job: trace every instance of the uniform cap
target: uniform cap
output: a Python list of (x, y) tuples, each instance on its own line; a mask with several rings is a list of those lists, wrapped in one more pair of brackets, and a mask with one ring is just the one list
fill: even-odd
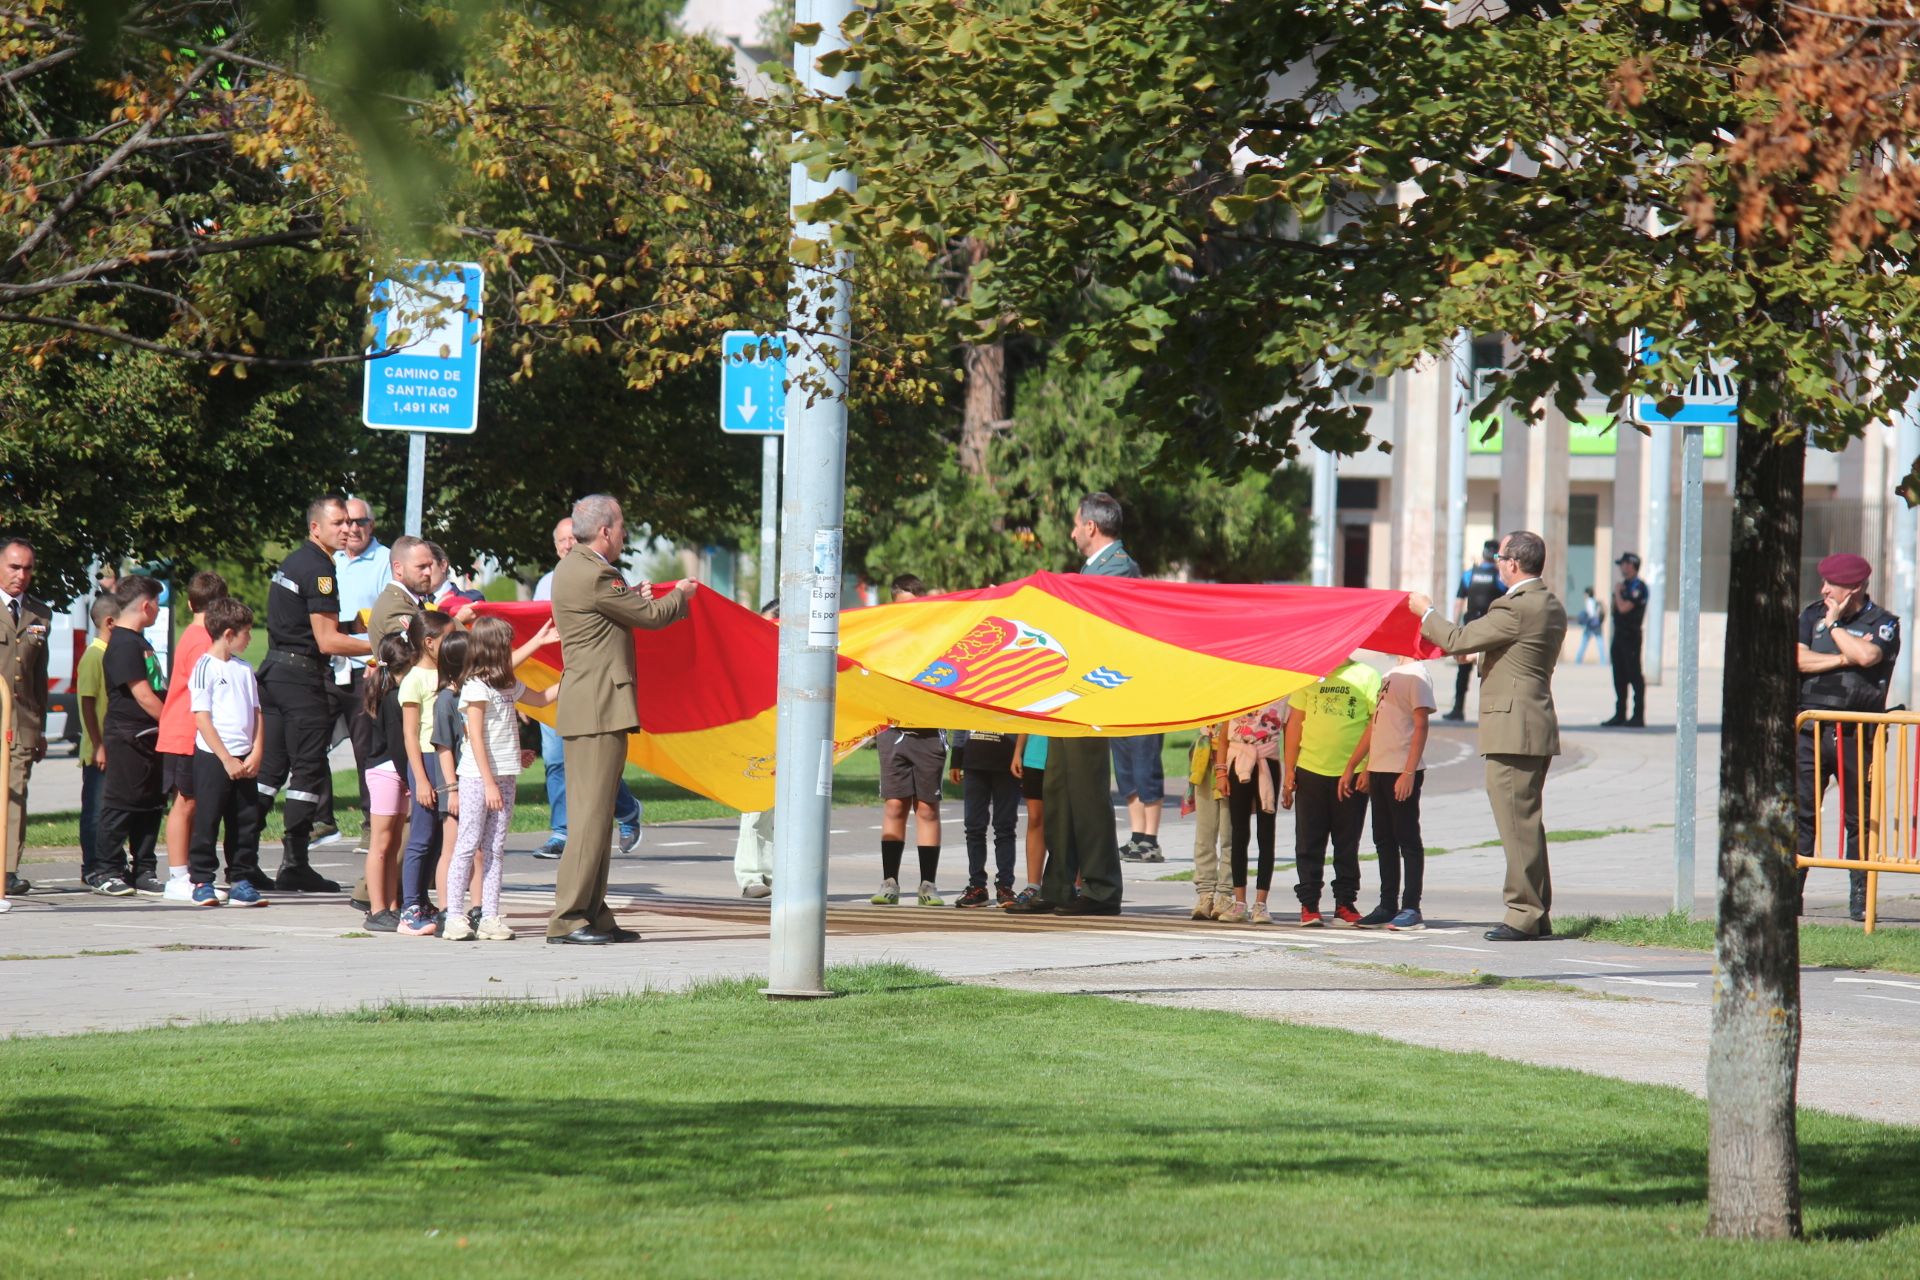
[(1616, 564), (1625, 564), (1630, 565), (1638, 569), (1641, 565), (1641, 559), (1636, 553), (1630, 552), (1625, 552), (1617, 559)]
[(1818, 573), (1822, 580), (1835, 586), (1848, 587), (1863, 585), (1869, 580), (1871, 573), (1870, 563), (1863, 557), (1853, 553), (1840, 553), (1825, 557), (1818, 563)]

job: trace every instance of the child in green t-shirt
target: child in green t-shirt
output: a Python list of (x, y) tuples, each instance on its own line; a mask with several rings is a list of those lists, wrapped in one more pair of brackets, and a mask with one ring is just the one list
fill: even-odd
[(1286, 731), (1281, 803), (1295, 812), (1297, 886), (1301, 925), (1312, 927), (1324, 923), (1319, 909), (1329, 837), (1333, 843), (1335, 918), (1350, 926), (1362, 919), (1355, 906), (1360, 890), (1359, 847), (1366, 820), (1366, 798), (1362, 795), (1339, 795), (1339, 781), (1374, 712), (1382, 681), (1375, 669), (1351, 659), (1317, 683), (1292, 695)]

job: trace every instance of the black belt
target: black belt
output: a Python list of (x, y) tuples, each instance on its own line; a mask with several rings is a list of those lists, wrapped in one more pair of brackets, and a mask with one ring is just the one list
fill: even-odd
[(264, 671), (268, 665), (284, 665), (294, 670), (312, 674), (318, 674), (331, 669), (322, 659), (310, 655), (288, 651), (270, 649), (266, 659), (261, 666)]

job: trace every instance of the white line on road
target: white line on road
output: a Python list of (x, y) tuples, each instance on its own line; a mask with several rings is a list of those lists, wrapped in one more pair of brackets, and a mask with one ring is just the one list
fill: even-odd
[(1589, 960), (1574, 958), (1564, 958), (1562, 962), (1581, 965), (1604, 966), (1631, 969), (1639, 967), (1621, 962)]
[(829, 835), (849, 834), (851, 829), (830, 829)]
[(1446, 944), (1428, 944), (1438, 949), (1443, 949), (1484, 954), (1498, 954), (1491, 949), (1470, 947)]
[(1887, 986), (1907, 990), (1920, 991), (1920, 984), (1885, 979), (1839, 977), (1832, 980), (1836, 983), (1865, 984)]
[(705, 845), (705, 841), (680, 841), (678, 842), (664, 842), (653, 845), (652, 847), (663, 849), (686, 847), (695, 847)]
[(1856, 998), (1881, 1001), (1903, 1003), (1913, 1005), (1920, 1005), (1920, 1001), (1908, 998), (1887, 996), (1864, 993), (1858, 993)]
[(1689, 989), (1699, 986), (1698, 981), (1665, 981), (1618, 975), (1595, 975), (1599, 979), (1646, 986)]

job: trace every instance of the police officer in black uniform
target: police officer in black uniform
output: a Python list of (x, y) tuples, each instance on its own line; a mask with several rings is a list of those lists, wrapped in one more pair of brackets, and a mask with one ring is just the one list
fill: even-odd
[(269, 584), (266, 614), (270, 648), (258, 671), (265, 747), (257, 785), (267, 805), (283, 783), (286, 787), (284, 852), (274, 887), (281, 891), (336, 892), (340, 886), (316, 872), (308, 862), (309, 839), (317, 808), (328, 791), (331, 775), (328, 754), (334, 711), (327, 686), (330, 656), (366, 655), (370, 649), (365, 638), (348, 634), (342, 627), (334, 553), (344, 542), (349, 522), (343, 499), (334, 494), (315, 499), (308, 508), (309, 538), (285, 560)]
[[(1600, 724), (1604, 727), (1644, 728), (1645, 680), (1642, 665), (1644, 626), (1648, 614), (1649, 588), (1639, 574), (1641, 560), (1634, 552), (1624, 552), (1616, 563), (1622, 575), (1614, 590), (1612, 599), (1613, 633), (1609, 653), (1616, 699), (1615, 715)], [(1632, 695), (1632, 713), (1628, 714), (1628, 697)]]
[[(1822, 580), (1821, 599), (1801, 614), (1796, 666), (1801, 675), (1799, 705), (1802, 710), (1882, 712), (1900, 646), (1900, 619), (1868, 598), (1869, 562), (1856, 554), (1835, 554), (1824, 558), (1817, 567)], [(1815, 817), (1825, 785), (1840, 770), (1844, 779), (1841, 801), (1846, 859), (1860, 858), (1858, 802), (1861, 784), (1871, 787), (1871, 752), (1860, 750), (1857, 726), (1819, 725), (1819, 770), (1814, 771), (1815, 726), (1804, 727), (1798, 738), (1798, 827), (1800, 856), (1814, 856)], [(1850, 914), (1855, 921), (1865, 919), (1865, 874), (1850, 872)], [(1803, 914), (1806, 871), (1798, 874)], [(1863, 761), (1866, 776), (1854, 776)]]
[[(1483, 561), (1463, 573), (1456, 594), (1456, 621), (1469, 624), (1483, 616), (1494, 600), (1505, 594), (1506, 586), (1499, 576), (1497, 559), (1499, 548), (1498, 540), (1489, 540), (1483, 544)], [(1465, 702), (1474, 667), (1469, 659), (1457, 665), (1455, 700), (1452, 708), (1441, 717), (1450, 721), (1463, 721), (1465, 716)], [(1464, 613), (1460, 612), (1460, 602), (1464, 602)]]

